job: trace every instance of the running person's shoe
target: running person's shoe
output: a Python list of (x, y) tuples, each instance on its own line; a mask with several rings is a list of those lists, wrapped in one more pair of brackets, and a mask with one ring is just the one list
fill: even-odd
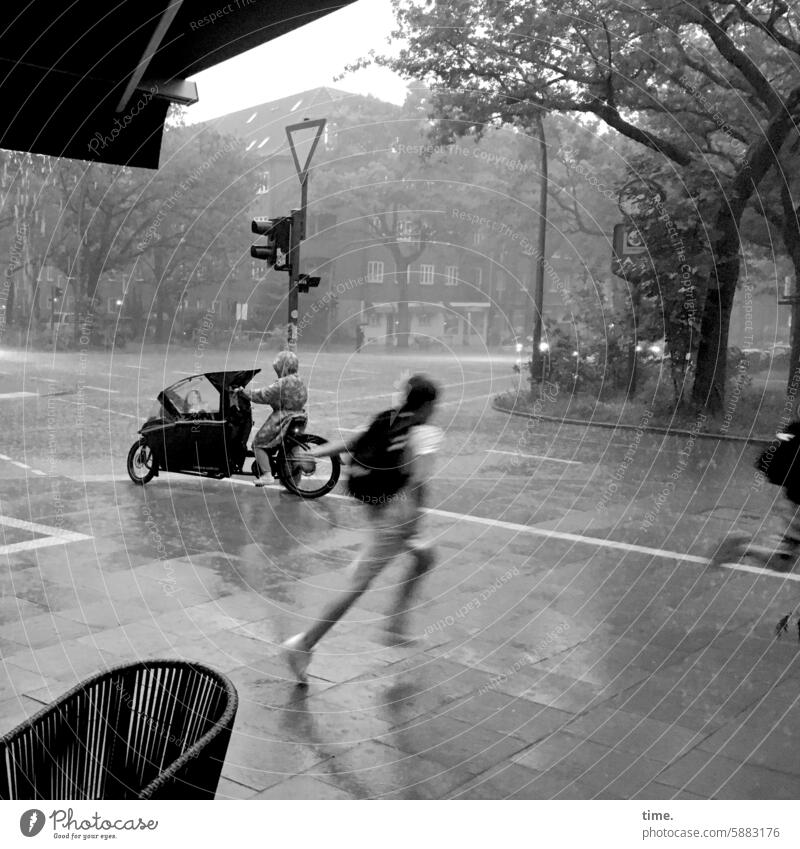
[(312, 652), (304, 648), (305, 633), (300, 633), (290, 638), (283, 643), (281, 647), (281, 655), (287, 664), (296, 679), (298, 684), (304, 685), (308, 684), (306, 671), (312, 657)]
[(745, 553), (751, 537), (741, 534), (736, 534), (727, 537), (721, 541), (709, 559), (709, 566), (718, 566), (724, 563), (734, 562), (738, 562)]

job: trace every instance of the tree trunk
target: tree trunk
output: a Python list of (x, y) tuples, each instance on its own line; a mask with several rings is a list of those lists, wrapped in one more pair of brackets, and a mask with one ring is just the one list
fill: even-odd
[(693, 402), (712, 415), (720, 412), (724, 404), (727, 373), (727, 354), (730, 319), (736, 284), (738, 280), (740, 263), (738, 253), (738, 222), (733, 225), (737, 252), (735, 258), (723, 259), (724, 254), (715, 247), (714, 254), (717, 259), (716, 273), (712, 277), (706, 297), (701, 322), (696, 371), (692, 394)]
[(728, 191), (721, 194), (719, 211), (714, 228), (718, 234), (712, 245), (714, 272), (711, 278), (702, 316), (695, 379), (692, 396), (694, 403), (712, 414), (719, 412), (724, 405), (728, 338), (731, 310), (740, 268), (740, 223), (746, 204), (766, 173), (777, 162), (776, 158), (794, 124), (793, 113), (800, 103), (800, 87), (796, 87), (772, 116), (763, 134), (749, 147)]
[[(796, 209), (789, 187), (786, 169), (781, 166), (779, 175), (782, 179), (781, 192), (782, 214), (782, 233), (784, 244), (793, 263), (795, 280), (791, 292), (794, 298), (798, 298), (798, 287), (800, 283), (800, 205)], [(787, 384), (787, 409), (790, 405), (792, 412), (792, 418), (798, 417), (798, 393), (800, 389), (800, 303), (795, 301), (791, 307), (791, 348)]]
[(533, 318), (533, 336), (530, 372), (531, 398), (533, 399), (536, 393), (535, 386), (542, 381), (545, 358), (540, 348), (542, 341), (544, 286), (544, 266), (546, 246), (548, 183), (548, 152), (544, 126), (541, 113), (537, 111), (534, 121), (538, 145), (540, 170), (536, 260), (533, 281), (533, 298), (535, 306), (535, 314)]

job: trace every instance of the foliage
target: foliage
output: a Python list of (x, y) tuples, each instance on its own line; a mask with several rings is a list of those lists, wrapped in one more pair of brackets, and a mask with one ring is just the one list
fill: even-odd
[(473, 122), (476, 129), (496, 114), (525, 126), (534, 110), (591, 115), (670, 165), (679, 181), (690, 187), (701, 172), (703, 187), (711, 187), (709, 229), (711, 283), (704, 302), (694, 395), (700, 404), (717, 410), (723, 402), (729, 312), (739, 274), (740, 220), (761, 180), (775, 166), (776, 152), (795, 138), (795, 122), (800, 115), (799, 20), (797, 9), (789, 4), (760, 0), (747, 4), (732, 0), (686, 3), (596, 0), (588, 13), (584, 0), (478, 0), (433, 0), (423, 3), (394, 1), (399, 26), (396, 35), (406, 45), (397, 57), (379, 57), (377, 61), (429, 84), (437, 93), (440, 115), (448, 122)]

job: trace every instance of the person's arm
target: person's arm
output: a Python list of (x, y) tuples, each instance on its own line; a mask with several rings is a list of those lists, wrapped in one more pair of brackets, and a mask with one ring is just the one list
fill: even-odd
[(357, 434), (349, 440), (332, 443), (327, 443), (313, 448), (307, 453), (311, 457), (321, 458), (350, 452), (355, 446), (361, 434)]
[(259, 390), (242, 389), (239, 391), (253, 403), (262, 404), (268, 404), (275, 407), (280, 395), (280, 385), (276, 382), (267, 387)]

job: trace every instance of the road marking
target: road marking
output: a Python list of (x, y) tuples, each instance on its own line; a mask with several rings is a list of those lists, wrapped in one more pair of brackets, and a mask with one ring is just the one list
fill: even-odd
[(7, 555), (13, 553), (92, 539), (91, 536), (80, 533), (4, 516), (0, 516), (0, 525), (23, 530), (44, 535), (36, 539), (5, 545), (0, 545), (0, 555)]
[(145, 366), (141, 364), (139, 365), (135, 365), (123, 364), (123, 367), (131, 369), (135, 369), (140, 370), (144, 368), (145, 368)]
[(487, 449), (487, 453), (492, 453), (512, 456), (517, 457), (534, 459), (567, 464), (582, 465), (581, 461), (561, 459), (544, 455), (533, 455), (495, 449)]
[[(424, 512), (433, 516), (526, 534), (550, 539), (554, 539), (603, 548), (608, 548), (655, 557), (706, 566), (711, 562), (708, 558), (686, 553), (648, 547), (614, 540), (537, 528), (510, 522), (431, 508), (425, 508)], [(162, 473), (168, 483), (177, 482), (178, 477), (185, 481), (219, 483), (244, 486), (254, 489), (266, 489), (278, 491), (286, 491), (282, 485), (274, 484), (266, 484), (262, 487), (255, 487), (253, 482), (237, 478), (217, 479), (197, 476)], [(796, 582), (800, 582), (800, 574), (778, 572), (764, 568), (741, 563), (723, 563), (718, 566), (725, 569)], [(354, 498), (336, 493), (328, 493), (324, 498), (344, 501), (353, 504)], [(108, 481), (125, 480), (125, 477), (109, 476)], [(74, 478), (80, 481), (84, 478)]]
[(31, 471), (34, 474), (38, 476), (46, 476), (46, 473), (36, 469), (24, 463), (17, 461), (6, 455), (0, 453), (0, 460), (6, 461), (10, 464), (23, 469)]
[(5, 400), (17, 399), (21, 398), (30, 397), (38, 397), (38, 393), (26, 391), (17, 391), (19, 392), (4, 393), (0, 395), (0, 401)]
[[(383, 398), (392, 398), (399, 394), (401, 390), (397, 389), (392, 391), (370, 395), (359, 396), (352, 398), (341, 398), (338, 403), (349, 403), (357, 401), (375, 400)], [(471, 384), (480, 383), (496, 380), (496, 376), (472, 380), (446, 384), (441, 385), (443, 389), (466, 386)], [(497, 394), (497, 390), (487, 394), (468, 399), (460, 399), (444, 404), (437, 404), (437, 407), (448, 406), (454, 403), (462, 403), (466, 401), (475, 400)], [(330, 404), (330, 401), (309, 402), (308, 407), (324, 405)]]
[(111, 394), (119, 394), (119, 390), (113, 390), (106, 388), (87, 385), (85, 384), (83, 388), (106, 393)]
[(109, 408), (105, 408), (83, 402), (63, 399), (68, 403), (98, 410), (105, 413), (112, 413), (116, 415), (133, 419), (138, 420), (142, 417), (117, 411)]
[(448, 402), (437, 404), (437, 408), (442, 407), (447, 407), (458, 404), (464, 404), (473, 401), (483, 400), (494, 396), (498, 394), (496, 390), (491, 392), (469, 398), (461, 398)]

